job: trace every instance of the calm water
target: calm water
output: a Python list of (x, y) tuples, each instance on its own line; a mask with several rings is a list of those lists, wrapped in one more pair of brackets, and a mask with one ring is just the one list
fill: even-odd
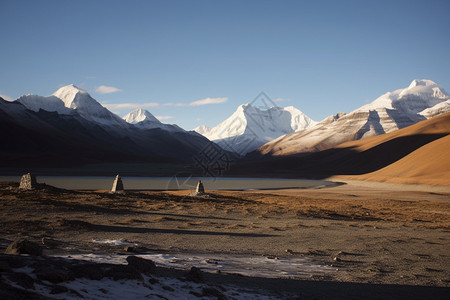
[[(335, 185), (335, 183), (329, 181), (319, 180), (293, 179), (265, 178), (220, 178), (182, 177), (122, 177), (125, 190), (194, 190), (199, 179), (202, 181), (206, 190), (240, 190), (263, 189), (300, 188), (315, 188)], [(45, 183), (60, 188), (76, 190), (108, 190), (112, 188), (114, 177), (78, 176), (38, 176), (36, 180), (40, 183)], [(20, 176), (0, 176), (0, 181), (20, 181)]]

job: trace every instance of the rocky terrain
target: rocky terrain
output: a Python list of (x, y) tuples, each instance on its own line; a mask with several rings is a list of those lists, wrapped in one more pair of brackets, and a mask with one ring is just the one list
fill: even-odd
[[(189, 191), (155, 192), (126, 192), (122, 194), (111, 194), (106, 191), (72, 191), (53, 188), (43, 185), (31, 191), (19, 191), (17, 183), (3, 183), (0, 190), (0, 204), (2, 215), (0, 222), (0, 247), (4, 252), (13, 241), (24, 238), (39, 245), (43, 256), (29, 257), (1, 256), (1, 284), (10, 299), (19, 299), (24, 296), (66, 298), (99, 298), (106, 293), (111, 297), (119, 295), (114, 282), (127, 279), (127, 291), (142, 291), (137, 297), (154, 294), (169, 298), (181, 295), (188, 297), (227, 299), (251, 299), (257, 297), (316, 299), (380, 298), (445, 299), (448, 295), (450, 281), (449, 256), (449, 191), (444, 187), (416, 186), (350, 182), (343, 185), (322, 189), (297, 189), (235, 192), (231, 191), (208, 191), (201, 197), (189, 196)], [(218, 257), (248, 257), (241, 261), (243, 272), (247, 259), (258, 258), (260, 262), (274, 266), (263, 270), (261, 263), (244, 271), (259, 275), (230, 275), (223, 262), (218, 263)], [(161, 256), (184, 257), (183, 268), (174, 271), (156, 259)], [(153, 272), (153, 263), (146, 262), (150, 270), (137, 271), (130, 257), (136, 256), (156, 262), (157, 271)], [(203, 281), (192, 285), (185, 277), (193, 266), (203, 271)], [(187, 259), (198, 256), (208, 258), (204, 261)], [(86, 272), (77, 272), (72, 269), (85, 268)]]

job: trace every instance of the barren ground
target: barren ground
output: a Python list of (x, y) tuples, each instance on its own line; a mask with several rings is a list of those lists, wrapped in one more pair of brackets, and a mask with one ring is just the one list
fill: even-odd
[[(310, 281), (322, 281), (450, 287), (450, 192), (449, 188), (380, 184), (374, 184), (354, 181), (334, 188), (258, 191), (208, 191), (209, 197), (189, 197), (189, 191), (163, 192), (128, 192), (122, 195), (99, 191), (70, 191), (58, 190), (18, 191), (8, 183), (3, 183), (0, 192), (0, 237), (3, 241), (25, 236), (38, 241), (44, 237), (54, 239), (81, 251), (100, 253), (118, 251), (118, 248), (91, 243), (93, 239), (123, 239), (144, 244), (150, 251), (161, 252), (252, 254), (285, 257), (310, 256), (322, 264), (333, 266), (334, 271), (325, 276), (310, 276)], [(64, 246), (58, 249), (48, 250), (48, 254), (64, 252)]]

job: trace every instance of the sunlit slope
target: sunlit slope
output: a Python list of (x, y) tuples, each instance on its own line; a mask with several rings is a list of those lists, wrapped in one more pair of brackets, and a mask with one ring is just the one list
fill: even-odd
[[(370, 173), (354, 176), (360, 179), (366, 179), (378, 181), (386, 181), (402, 183), (422, 183), (427, 184), (450, 185), (450, 112), (434, 118), (391, 133), (362, 140), (345, 143), (338, 146), (337, 148), (351, 148), (357, 151), (367, 151), (386, 144), (395, 139), (401, 139), (405, 137), (415, 137), (417, 141), (418, 139), (432, 135), (443, 135), (443, 136), (420, 147), (393, 163), (379, 170)], [(387, 148), (384, 150), (388, 152), (402, 151), (397, 144), (397, 147)], [(410, 143), (406, 143), (400, 148), (405, 148), (414, 147)]]

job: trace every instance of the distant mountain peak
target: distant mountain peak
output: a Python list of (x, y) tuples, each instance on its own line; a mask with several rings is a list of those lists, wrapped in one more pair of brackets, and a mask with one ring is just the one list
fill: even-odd
[(134, 124), (145, 121), (148, 122), (152, 122), (161, 123), (157, 118), (152, 115), (149, 111), (140, 108), (133, 111), (128, 114), (123, 118), (127, 123)]
[(72, 84), (60, 88), (50, 96), (46, 97), (35, 95), (28, 95), (20, 97), (17, 101), (29, 109), (37, 112), (41, 109), (51, 112), (56, 112), (59, 114), (72, 114), (76, 113), (85, 119), (93, 121), (103, 125), (117, 125), (121, 126), (126, 124), (122, 119), (105, 108), (88, 94), (88, 92)]
[(437, 85), (436, 83), (431, 80), (425, 79), (414, 79), (411, 83), (408, 88), (411, 88), (419, 86), (430, 86)]
[(96, 102), (88, 93), (88, 92), (78, 87), (73, 84), (71, 84), (62, 87), (52, 94), (54, 96), (62, 100), (67, 108), (77, 109), (80, 105), (87, 104), (86, 102)]
[(70, 84), (59, 88), (56, 92), (53, 93), (53, 95), (59, 97), (57, 98), (61, 98), (58, 96), (62, 96), (64, 95), (66, 96), (71, 95), (75, 95), (78, 93), (84, 94), (88, 94), (89, 93), (85, 90), (80, 88), (73, 84)]
[(199, 126), (193, 130), (203, 135), (223, 148), (243, 155), (257, 148), (262, 145), (283, 135), (310, 127), (316, 123), (299, 110), (292, 106), (285, 108), (275, 106), (271, 107), (262, 106), (258, 106), (248, 103), (239, 105), (236, 110), (231, 116), (215, 127)]
[(184, 130), (177, 125), (165, 124), (161, 122), (147, 110), (139, 108), (131, 112), (124, 117), (123, 116), (123, 120), (128, 123), (134, 125), (138, 128), (143, 129), (157, 129), (157, 128), (172, 132), (184, 132)]
[(347, 114), (339, 114), (328, 117), (311, 128), (284, 136), (273, 142), (266, 144), (257, 151), (264, 155), (269, 154), (274, 156), (281, 155), (289, 155), (314, 151), (319, 151), (331, 148), (341, 143), (390, 132), (406, 127), (428, 118), (450, 111), (450, 97), (441, 86), (430, 80), (424, 79), (414, 79), (408, 87), (385, 93), (373, 101)]

